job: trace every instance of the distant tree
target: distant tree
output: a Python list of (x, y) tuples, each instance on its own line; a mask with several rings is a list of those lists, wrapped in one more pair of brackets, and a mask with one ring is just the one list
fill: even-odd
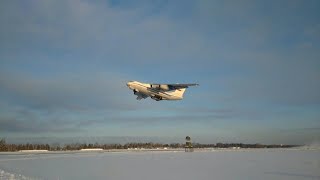
[[(82, 144), (78, 143), (66, 144), (61, 147), (57, 142), (51, 145), (47, 144), (33, 144), (29, 143), (23, 144), (7, 144), (4, 138), (0, 138), (0, 151), (11, 151), (28, 150), (32, 150), (37, 149), (54, 151), (67, 150), (78, 150), (88, 148), (94, 148), (113, 149), (117, 149), (140, 148), (146, 148), (146, 149), (170, 147), (171, 148), (184, 148), (185, 144), (181, 143), (182, 144), (176, 143), (166, 144), (149, 142), (145, 143), (141, 142), (137, 142), (127, 143), (123, 145), (121, 144), (98, 144), (100, 143), (88, 144), (84, 143)], [(276, 145), (278, 144), (265, 145), (257, 143), (255, 144), (231, 143), (204, 144), (197, 143), (193, 143), (193, 148), (229, 148), (233, 147), (248, 148), (287, 148), (296, 147), (299, 145)]]
[(44, 149), (46, 150), (50, 150), (50, 145), (48, 144), (46, 144)]
[(92, 146), (95, 148), (100, 148), (100, 146), (97, 142)]
[(6, 142), (4, 138), (0, 139), (0, 151), (6, 151), (7, 150), (6, 146)]

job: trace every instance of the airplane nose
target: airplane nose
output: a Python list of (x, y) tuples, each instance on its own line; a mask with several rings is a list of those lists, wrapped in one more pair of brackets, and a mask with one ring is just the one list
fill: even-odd
[(131, 83), (129, 82), (125, 84), (128, 85), (126, 86), (130, 88)]
[(130, 82), (126, 83), (126, 84), (129, 89), (133, 89), (132, 84), (133, 83)]

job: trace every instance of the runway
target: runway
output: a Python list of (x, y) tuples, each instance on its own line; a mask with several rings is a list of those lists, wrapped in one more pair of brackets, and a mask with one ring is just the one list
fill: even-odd
[(160, 180), (166, 179), (185, 180), (234, 179), (252, 180), (261, 179), (286, 179), (290, 180), (313, 179), (320, 179), (320, 150), (292, 149), (269, 149), (213, 150), (207, 149), (190, 153), (186, 153), (182, 151), (118, 151), (86, 152), (82, 153), (76, 152), (31, 153), (0, 153), (0, 179), (29, 179), (36, 180), (40, 179), (49, 180), (65, 179), (69, 180), (94, 179), (101, 179), (122, 180), (126, 179), (135, 180), (141, 180), (145, 179)]

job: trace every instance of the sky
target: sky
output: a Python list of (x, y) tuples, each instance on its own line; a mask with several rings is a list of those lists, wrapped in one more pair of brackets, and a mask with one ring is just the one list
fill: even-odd
[[(187, 0), (183, 1), (147, 0), (126, 1), (122, 0), (103, 0), (29, 1), (5, 0), (0, 3), (0, 136), (5, 138), (80, 137), (152, 137), (183, 142), (186, 135), (190, 135), (194, 142), (205, 143), (230, 142), (240, 143), (291, 144), (306, 144), (320, 141), (320, 17), (319, 9), (320, 2), (316, 0), (251, 1)], [(198, 87), (189, 87), (182, 101), (155, 101), (149, 98), (138, 102), (125, 83), (130, 80), (155, 83), (200, 83)]]

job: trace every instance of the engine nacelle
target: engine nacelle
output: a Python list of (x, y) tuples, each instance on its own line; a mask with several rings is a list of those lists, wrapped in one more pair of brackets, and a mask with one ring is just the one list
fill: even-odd
[(169, 90), (170, 90), (169, 86), (167, 85), (160, 85), (160, 89), (168, 91)]
[(155, 89), (159, 89), (160, 87), (160, 85), (158, 84), (151, 84), (150, 87)]
[(173, 89), (172, 86), (164, 84), (151, 84), (150, 87), (156, 89), (160, 89), (166, 91), (172, 90)]

